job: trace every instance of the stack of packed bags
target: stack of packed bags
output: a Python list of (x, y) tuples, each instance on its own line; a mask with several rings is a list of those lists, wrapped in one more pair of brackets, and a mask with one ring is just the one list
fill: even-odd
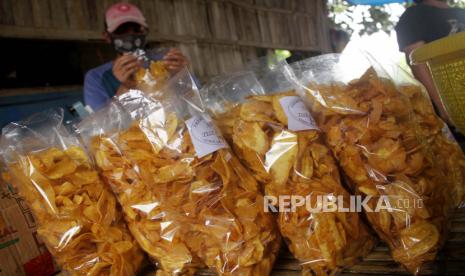
[(209, 267), (221, 274), (266, 275), (270, 273), (280, 245), (280, 238), (271, 216), (263, 210), (263, 196), (259, 193), (256, 181), (239, 162), (227, 146), (208, 116), (195, 104), (199, 102), (198, 91), (190, 75), (185, 71), (172, 78), (165, 89), (166, 93), (158, 97), (136, 90), (132, 90), (118, 97), (106, 108), (87, 118), (78, 125), (78, 130), (95, 159), (102, 177), (114, 192), (123, 209), (130, 231), (141, 247), (158, 266), (158, 275), (192, 275), (198, 268)]
[(207, 114), (201, 111), (199, 94), (192, 77), (186, 70), (169, 80), (163, 89), (166, 93), (160, 94), (158, 87), (154, 93), (131, 90), (113, 99), (109, 106), (77, 123), (70, 132), (62, 123), (63, 115), (59, 112), (47, 111), (20, 122), (12, 123), (3, 130), (1, 149), (6, 166), (6, 175), (24, 197), (39, 220), (39, 234), (63, 269), (75, 275), (135, 275), (142, 263), (142, 249), (158, 267), (157, 275), (193, 275), (199, 268), (210, 268), (222, 275), (269, 275), (280, 247), (281, 239), (271, 214), (264, 210), (263, 198), (256, 181), (230, 150)]
[[(418, 273), (423, 262), (433, 260), (446, 237), (450, 214), (462, 201), (465, 177), (465, 157), (455, 141), (451, 140), (444, 123), (436, 115), (423, 89), (414, 83), (402, 83), (380, 69), (369, 68), (363, 75), (353, 77), (338, 55), (326, 55), (291, 64), (269, 60), (249, 66), (243, 70), (214, 78), (200, 90), (187, 69), (168, 79), (164, 70), (155, 64), (137, 74), (139, 87), (114, 98), (106, 107), (70, 127), (63, 126), (61, 110), (37, 114), (24, 121), (12, 123), (3, 129), (0, 145), (5, 177), (18, 189), (38, 219), (38, 234), (62, 268), (74, 275), (135, 275), (141, 268), (145, 254), (157, 267), (157, 275), (193, 275), (201, 269), (211, 269), (219, 275), (270, 275), (283, 239), (291, 254), (301, 263), (303, 275), (329, 275), (351, 266), (368, 254), (376, 244), (376, 235), (390, 246), (393, 258), (413, 273)], [(353, 204), (351, 195), (361, 196), (373, 211), (346, 209)], [(381, 201), (386, 208), (377, 208)]]

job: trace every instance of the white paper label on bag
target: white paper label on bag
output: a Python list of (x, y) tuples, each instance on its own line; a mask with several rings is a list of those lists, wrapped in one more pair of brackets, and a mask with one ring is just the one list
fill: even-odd
[(280, 99), (280, 103), (288, 119), (288, 126), (289, 130), (293, 131), (312, 130), (319, 130), (315, 122), (315, 121), (306, 107), (303, 101), (297, 96), (287, 96)]
[(186, 124), (190, 135), (198, 158), (201, 158), (220, 149), (228, 147), (223, 138), (216, 131), (213, 125), (212, 119), (205, 115), (205, 116), (198, 115), (193, 117), (186, 121)]

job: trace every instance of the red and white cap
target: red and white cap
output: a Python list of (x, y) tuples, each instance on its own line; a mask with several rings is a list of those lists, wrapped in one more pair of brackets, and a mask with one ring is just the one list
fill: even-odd
[(131, 22), (136, 23), (144, 27), (148, 27), (146, 20), (142, 13), (137, 6), (133, 5), (129, 3), (116, 3), (108, 8), (105, 14), (105, 19), (107, 26), (107, 31), (111, 33), (115, 31), (118, 27), (125, 23)]

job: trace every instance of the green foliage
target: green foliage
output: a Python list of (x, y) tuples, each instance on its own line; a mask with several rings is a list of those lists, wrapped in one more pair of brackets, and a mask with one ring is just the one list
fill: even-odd
[(275, 56), (276, 56), (278, 60), (284, 60), (292, 56), (291, 52), (289, 50), (281, 49), (276, 49), (275, 52)]
[(386, 31), (384, 32), (389, 33), (394, 27), (395, 23), (390, 20), (390, 16), (388, 12), (386, 11), (385, 10), (383, 6), (373, 6), (369, 8), (369, 14), (371, 18), (371, 20), (363, 23), (365, 27), (361, 32), (361, 35), (366, 34), (364, 33), (369, 34), (377, 32), (379, 30)]
[[(334, 27), (342, 29), (352, 33), (354, 32), (353, 25), (355, 18), (355, 14), (358, 13), (358, 15), (362, 14), (362, 19), (357, 23), (363, 25), (359, 30), (359, 35), (370, 34), (380, 31), (384, 31), (388, 34), (393, 29), (396, 23), (392, 18), (389, 10), (384, 6), (364, 6), (365, 8), (362, 12), (356, 10), (357, 6), (351, 5), (345, 0), (328, 0), (329, 14), (331, 20), (332, 20)], [(450, 0), (449, 4), (454, 7), (465, 8), (465, 0)], [(412, 5), (405, 3), (405, 7)]]
[[(358, 22), (364, 26), (359, 31), (359, 35), (370, 34), (380, 31), (390, 32), (396, 23), (390, 20), (390, 13), (386, 10), (385, 6), (369, 6), (362, 14), (361, 22)], [(350, 4), (344, 0), (329, 0), (328, 3), (330, 13), (330, 17), (335, 27), (340, 28), (353, 34), (354, 29), (351, 27), (354, 20), (355, 10), (356, 6)], [(339, 19), (342, 14), (344, 15), (342, 20)]]
[(465, 0), (453, 0), (451, 3), (452, 6), (461, 8), (465, 8)]

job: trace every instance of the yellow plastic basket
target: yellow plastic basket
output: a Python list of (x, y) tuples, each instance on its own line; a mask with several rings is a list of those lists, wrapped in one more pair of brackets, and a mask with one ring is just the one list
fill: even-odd
[(413, 52), (411, 56), (411, 61), (415, 64), (426, 63), (430, 69), (434, 82), (446, 109), (456, 127), (463, 133), (465, 133), (465, 31), (424, 45)]

